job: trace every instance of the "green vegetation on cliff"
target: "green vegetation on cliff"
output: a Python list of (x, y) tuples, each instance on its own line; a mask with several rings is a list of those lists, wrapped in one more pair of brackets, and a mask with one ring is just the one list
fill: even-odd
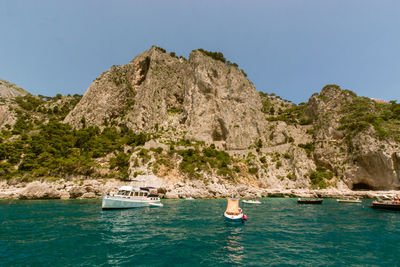
[[(246, 77), (247, 77), (247, 75), (244, 71), (243, 69), (239, 69), (239, 65), (237, 63), (226, 60), (222, 52), (214, 52), (205, 50), (201, 48), (200, 48), (196, 50), (200, 52), (202, 52), (201, 53), (214, 59), (215, 60), (220, 61), (228, 65), (228, 66), (232, 66), (240, 70), (242, 74)], [(194, 51), (196, 51), (195, 49)]]
[(340, 121), (341, 125), (339, 129), (348, 131), (348, 138), (350, 138), (356, 134), (367, 129), (372, 125), (375, 130), (376, 135), (382, 138), (393, 138), (397, 141), (400, 141), (400, 104), (396, 103), (396, 101), (390, 101), (390, 103), (381, 103), (366, 97), (360, 97), (354, 96), (352, 101), (345, 103), (340, 113), (344, 115)]
[(65, 118), (65, 117), (81, 99), (82, 95), (74, 94), (76, 95), (63, 97), (61, 94), (58, 94), (54, 97), (49, 97), (40, 95), (38, 96), (29, 95), (16, 97), (14, 100), (18, 107), (15, 111), (20, 115), (24, 115), (26, 117), (31, 117), (37, 115), (40, 117), (40, 115), (46, 115), (44, 116), (61, 120)]
[(224, 63), (226, 63), (226, 59), (223, 54), (222, 52), (213, 52), (205, 50), (201, 48), (198, 48), (200, 49), (196, 49), (199, 51), (205, 55), (206, 55), (216, 60), (220, 61)]
[(283, 121), (289, 124), (294, 124), (307, 125), (312, 124), (312, 120), (306, 116), (307, 103), (301, 103), (297, 105), (289, 102), (291, 101), (282, 100), (280, 97), (273, 94), (270, 95), (262, 92), (258, 92), (261, 98), (262, 104), (262, 112), (268, 115), (267, 120), (270, 121)]
[(333, 178), (333, 173), (322, 167), (318, 166), (315, 170), (309, 172), (309, 176), (311, 181), (312, 188), (323, 189), (327, 188), (328, 185), (327, 180), (329, 180)]
[(178, 151), (178, 155), (182, 156), (182, 161), (179, 166), (180, 170), (185, 173), (193, 177), (199, 177), (199, 171), (209, 171), (214, 168), (218, 169), (217, 173), (222, 176), (228, 176), (232, 178), (233, 176), (232, 170), (229, 166), (232, 160), (228, 153), (221, 151), (216, 150), (214, 144), (209, 147), (205, 148), (201, 151), (197, 149), (190, 149)]
[[(300, 105), (292, 104), (290, 107), (283, 110), (278, 110), (277, 115), (275, 116), (271, 116), (266, 119), (269, 121), (283, 121), (287, 123), (288, 124), (294, 124), (305, 125), (312, 124), (312, 119), (308, 118), (305, 114), (305, 111), (307, 107), (307, 104), (303, 103), (299, 104)], [(270, 109), (270, 114), (272, 113), (271, 111), (272, 107)], [(265, 105), (264, 103), (264, 107), (265, 109)]]
[[(217, 150), (214, 145), (205, 148), (204, 142), (197, 142), (184, 139), (174, 143), (178, 146), (188, 146), (193, 148), (175, 150), (172, 145), (169, 154), (162, 153), (164, 149), (160, 148), (148, 150), (141, 148), (149, 140), (156, 136), (145, 133), (135, 133), (123, 124), (116, 125), (113, 120), (110, 126), (86, 126), (86, 118), (82, 117), (81, 122), (83, 127), (76, 130), (62, 120), (72, 107), (78, 102), (81, 96), (65, 97), (58, 95), (53, 98), (29, 95), (16, 98), (13, 109), (17, 115), (17, 120), (14, 126), (3, 130), (0, 135), (0, 178), (9, 180), (15, 178), (21, 181), (29, 181), (45, 177), (62, 178), (72, 175), (79, 176), (114, 177), (122, 179), (129, 179), (129, 164), (132, 153), (138, 146), (137, 158), (142, 159), (142, 164), (147, 164), (155, 156), (154, 168), (164, 165), (171, 169), (174, 164), (172, 158), (174, 154), (179, 155), (182, 159), (179, 165), (179, 169), (183, 174), (193, 178), (200, 178), (205, 173), (212, 173), (229, 178), (233, 178), (232, 159), (226, 152)], [(107, 166), (108, 172), (100, 172)], [(171, 112), (182, 112), (179, 110), (171, 110)]]
[(116, 157), (111, 160), (111, 169), (115, 169), (119, 171), (123, 177), (126, 177), (127, 169), (126, 163), (127, 159), (127, 155), (121, 152), (124, 144), (137, 145), (142, 145), (149, 139), (143, 134), (136, 134), (131, 131), (127, 131), (119, 130), (114, 127), (107, 127), (101, 130), (97, 127), (92, 127), (76, 130), (67, 124), (55, 120), (51, 120), (46, 124), (39, 124), (31, 133), (20, 135), (16, 140), (0, 143), (0, 160), (5, 160), (14, 167), (14, 171), (7, 171), (6, 179), (14, 176), (25, 177), (29, 176), (29, 179), (46, 176), (58, 177), (62, 177), (66, 175), (94, 175), (96, 164), (95, 158), (103, 157), (112, 152), (119, 151)]
[[(127, 154), (123, 153), (122, 149), (125, 144), (133, 147), (143, 145), (150, 137), (144, 133), (137, 134), (124, 127), (106, 127), (101, 130), (99, 127), (89, 127), (77, 130), (61, 121), (69, 111), (79, 100), (81, 96), (67, 97), (58, 96), (54, 98), (27, 96), (15, 98), (16, 105), (20, 108), (14, 108), (18, 118), (12, 130), (2, 130), (0, 137), (0, 177), (8, 179), (15, 177), (25, 180), (35, 179), (37, 177), (63, 177), (69, 175), (91, 175), (96, 172), (98, 165), (95, 159), (103, 157), (112, 152), (116, 152), (116, 157), (110, 160), (110, 168), (115, 169), (121, 178), (127, 178)], [(66, 100), (56, 104), (57, 100)]]

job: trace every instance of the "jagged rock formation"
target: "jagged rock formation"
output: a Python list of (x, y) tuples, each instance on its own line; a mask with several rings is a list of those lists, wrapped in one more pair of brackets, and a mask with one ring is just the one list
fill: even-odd
[[(305, 188), (310, 186), (310, 171), (315, 170), (318, 165), (329, 170), (336, 176), (327, 185), (339, 187), (381, 189), (400, 188), (398, 142), (381, 140), (375, 135), (372, 128), (349, 135), (339, 122), (347, 113), (342, 111), (347, 103), (352, 103), (356, 97), (353, 92), (334, 86), (324, 87), (320, 94), (314, 94), (303, 108), (298, 108), (272, 95), (259, 94), (237, 65), (214, 59), (200, 50), (196, 50), (191, 53), (188, 60), (169, 55), (157, 47), (153, 47), (139, 55), (128, 64), (121, 66), (114, 66), (108, 71), (100, 75), (91, 85), (81, 101), (64, 120), (77, 128), (82, 127), (83, 117), (86, 125), (104, 126), (114, 121), (114, 125), (124, 125), (137, 132), (156, 132), (168, 140), (189, 139), (215, 144), (217, 148), (228, 151), (233, 157), (246, 158), (253, 169), (257, 169), (256, 178), (260, 186), (286, 188)], [(133, 167), (137, 155), (133, 154), (130, 168), (132, 172), (148, 170), (146, 166)], [(348, 151), (349, 143), (358, 150)], [(311, 181), (315, 185), (316, 181)]]
[(79, 128), (83, 117), (87, 125), (103, 125), (112, 120), (125, 124), (130, 128), (136, 131), (149, 131), (156, 129), (166, 129), (177, 128), (186, 133), (182, 138), (189, 138), (209, 143), (218, 142), (220, 147), (224, 147), (228, 149), (246, 149), (257, 140), (261, 138), (265, 132), (260, 99), (257, 91), (237, 67), (219, 61), (205, 55), (199, 51), (193, 51), (188, 60), (171, 56), (154, 47), (138, 56), (128, 64), (121, 67), (114, 66), (94, 81), (85, 94), (82, 100), (66, 118), (65, 121)]
[[(344, 111), (344, 107), (354, 102), (357, 98), (353, 92), (341, 89), (336, 86), (328, 86), (323, 88), (320, 94), (314, 94), (309, 100), (307, 112), (314, 120), (314, 128), (316, 129), (314, 134), (315, 150), (313, 154), (314, 158), (318, 165), (324, 166), (336, 173), (352, 189), (396, 189), (400, 188), (400, 157), (400, 148), (399, 143), (389, 138), (380, 138), (374, 129), (373, 125), (368, 125), (364, 130), (350, 134), (348, 129), (341, 129), (341, 125), (340, 121), (348, 114)], [(373, 100), (365, 99), (366, 103), (370, 102), (371, 110), (374, 106)], [(372, 114), (377, 111), (369, 110)]]
[[(243, 196), (260, 196), (274, 189), (291, 193), (287, 190), (329, 188), (334, 190), (363, 189), (383, 190), (400, 188), (400, 104), (384, 102), (358, 96), (335, 85), (329, 85), (310, 97), (309, 102), (296, 105), (275, 95), (258, 92), (237, 65), (226, 60), (218, 54), (199, 49), (192, 51), (188, 60), (166, 53), (162, 48), (152, 47), (125, 65), (112, 67), (93, 82), (83, 97), (75, 96), (47, 98), (28, 95), (22, 98), (3, 98), (0, 107), (0, 129), (8, 128), (0, 137), (0, 175), (6, 175), (10, 181), (27, 180), (31, 176), (48, 175), (70, 180), (71, 171), (88, 178), (106, 178), (133, 179), (139, 176), (156, 178), (147, 182), (163, 187), (167, 197), (227, 197), (236, 191)], [(67, 189), (49, 186), (48, 190), (39, 190), (41, 185), (37, 184), (18, 194), (22, 198), (82, 198), (99, 196), (100, 191), (109, 190), (100, 185), (83, 187), (70, 184)], [(39, 130), (51, 140), (43, 147), (36, 141)], [(60, 154), (62, 143), (68, 148)], [(74, 129), (59, 122), (69, 123)], [(56, 163), (51, 159), (57, 157)]]
[(29, 93), (23, 89), (12, 83), (4, 80), (0, 79), (0, 129), (4, 127), (2, 126), (8, 125), (12, 126), (15, 123), (16, 119), (15, 113), (11, 111), (9, 107), (10, 107), (11, 104), (10, 99), (15, 97), (20, 96), (28, 95)]
[(9, 98), (13, 97), (22, 96), (29, 94), (28, 92), (14, 84), (10, 82), (0, 79), (0, 98)]
[(238, 69), (232, 66), (227, 66), (223, 63), (214, 60), (204, 55), (200, 52), (196, 51), (190, 55), (189, 62), (192, 67), (193, 82), (189, 84), (185, 95), (184, 108), (186, 124), (189, 131), (189, 135), (195, 139), (206, 141), (207, 143), (214, 142), (222, 142), (228, 150), (235, 149), (245, 149), (262, 137), (265, 131), (265, 127), (261, 110), (261, 102), (257, 91), (254, 87)]

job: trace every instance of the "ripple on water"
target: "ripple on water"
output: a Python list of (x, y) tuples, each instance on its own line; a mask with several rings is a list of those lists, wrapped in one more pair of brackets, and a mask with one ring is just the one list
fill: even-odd
[(244, 224), (231, 224), (224, 221), (222, 216), (227, 200), (164, 200), (164, 208), (150, 208), (110, 211), (101, 211), (100, 202), (96, 200), (40, 201), (0, 201), (0, 265), (39, 265), (43, 266), (64, 265), (203, 265), (211, 266), (230, 265), (384, 265), (398, 265), (398, 246), (400, 239), (400, 213), (376, 211), (367, 207), (368, 200), (359, 205), (340, 204), (333, 200), (324, 200), (323, 205), (298, 205), (295, 199), (277, 199), (263, 199), (263, 204), (255, 206), (247, 205), (242, 207), (250, 219)]

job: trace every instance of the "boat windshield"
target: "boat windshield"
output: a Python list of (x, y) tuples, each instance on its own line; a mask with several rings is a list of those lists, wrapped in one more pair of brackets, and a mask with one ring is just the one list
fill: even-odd
[(129, 196), (130, 191), (129, 193), (129, 191), (121, 190), (118, 192), (118, 195), (127, 196)]

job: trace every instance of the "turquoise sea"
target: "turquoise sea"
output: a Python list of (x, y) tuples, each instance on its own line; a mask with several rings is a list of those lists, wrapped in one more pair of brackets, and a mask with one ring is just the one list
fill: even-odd
[(212, 200), (163, 200), (164, 207), (109, 211), (101, 211), (101, 200), (60, 200), (38, 201), (4, 200), (0, 201), (0, 266), (198, 266), (229, 266), (234, 265), (275, 266), (400, 266), (400, 212), (374, 211), (366, 205), (372, 201), (366, 200), (361, 204), (342, 204), (330, 199), (325, 199), (323, 205), (298, 205), (295, 199), (279, 198), (263, 198), (260, 206), (240, 204), (250, 220), (244, 224), (233, 224), (225, 222), (222, 216), (226, 203), (226, 199)]

